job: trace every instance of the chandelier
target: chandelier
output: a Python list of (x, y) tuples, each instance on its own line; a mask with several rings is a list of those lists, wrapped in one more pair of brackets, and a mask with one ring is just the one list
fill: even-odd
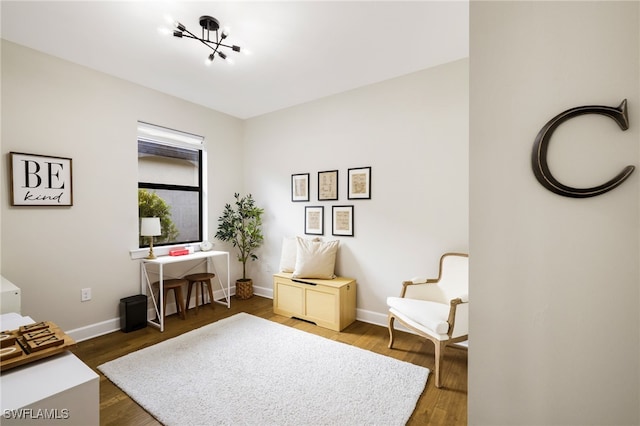
[[(182, 24), (176, 21), (175, 24), (176, 29), (173, 33), (174, 36), (180, 38), (190, 38), (199, 41), (212, 50), (212, 52), (208, 57), (207, 63), (212, 62), (215, 58), (216, 54), (224, 60), (228, 57), (226, 54), (219, 49), (222, 47), (229, 48), (236, 52), (240, 52), (240, 46), (234, 45), (228, 45), (221, 42), (228, 37), (227, 31), (223, 30), (219, 33), (218, 31), (220, 27), (219, 21), (211, 16), (204, 15), (199, 18), (199, 23), (202, 28), (202, 37), (197, 37)], [(212, 39), (212, 33), (215, 33), (215, 39)]]

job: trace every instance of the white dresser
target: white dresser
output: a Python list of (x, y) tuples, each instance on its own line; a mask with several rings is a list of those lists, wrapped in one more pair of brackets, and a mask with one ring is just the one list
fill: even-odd
[[(99, 425), (99, 376), (72, 353), (69, 351), (0, 373), (0, 422), (3, 426), (10, 425), (73, 425), (84, 426)], [(34, 322), (30, 317), (24, 317), (16, 313), (0, 314), (0, 330), (12, 330)]]
[(19, 314), (21, 311), (21, 290), (13, 283), (2, 276), (0, 276), (0, 314), (2, 314), (14, 312)]

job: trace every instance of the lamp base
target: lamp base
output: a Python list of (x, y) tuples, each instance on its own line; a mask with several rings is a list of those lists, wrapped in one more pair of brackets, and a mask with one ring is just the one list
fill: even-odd
[(150, 243), (148, 257), (147, 255), (146, 259), (154, 259), (157, 257), (154, 255), (153, 248), (153, 236), (151, 236), (150, 239)]

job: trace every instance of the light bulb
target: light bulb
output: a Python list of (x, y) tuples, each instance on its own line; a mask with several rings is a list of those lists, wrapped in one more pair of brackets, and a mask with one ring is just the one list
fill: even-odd
[(172, 16), (167, 13), (168, 14), (164, 14), (164, 19), (166, 23), (170, 25), (174, 25), (176, 21)]

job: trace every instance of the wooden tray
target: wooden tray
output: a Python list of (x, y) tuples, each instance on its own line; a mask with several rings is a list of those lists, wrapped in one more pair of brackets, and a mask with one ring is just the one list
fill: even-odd
[[(75, 345), (75, 341), (61, 330), (58, 326), (51, 322), (45, 321), (21, 327), (15, 330), (0, 332), (2, 335), (9, 336), (3, 339), (6, 343), (0, 350), (0, 352), (4, 352), (0, 361), (0, 372), (1, 372), (64, 352), (70, 347)], [(15, 337), (15, 343), (11, 344), (10, 343)]]

